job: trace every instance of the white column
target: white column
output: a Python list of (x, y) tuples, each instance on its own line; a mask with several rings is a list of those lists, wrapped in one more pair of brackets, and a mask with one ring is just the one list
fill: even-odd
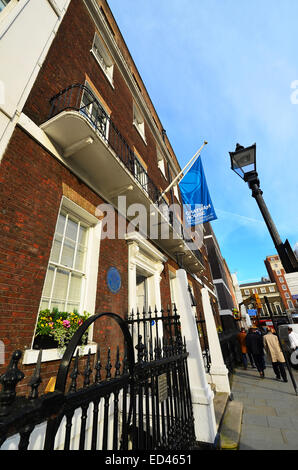
[(137, 297), (136, 288), (136, 265), (135, 258), (136, 254), (139, 250), (139, 247), (134, 243), (129, 243), (128, 246), (128, 311), (130, 315), (133, 309), (135, 315), (136, 312), (137, 303), (136, 301)]
[(201, 292), (202, 298), (202, 302), (205, 320), (208, 339), (209, 349), (211, 360), (210, 374), (212, 382), (216, 387), (216, 391), (221, 392), (231, 393), (228, 375), (228, 370), (224, 362), (219, 339), (214, 318), (213, 310), (212, 310), (208, 291), (206, 288), (202, 288)]
[(196, 441), (211, 444), (215, 442), (217, 432), (215, 415), (213, 401), (214, 395), (207, 381), (201, 348), (196, 323), (187, 286), (188, 286), (187, 275), (185, 270), (181, 269), (176, 272), (175, 286), (176, 296), (175, 295), (178, 313), (180, 316), (182, 336), (185, 337), (187, 349), (189, 354), (188, 363), (189, 376), (194, 417)]

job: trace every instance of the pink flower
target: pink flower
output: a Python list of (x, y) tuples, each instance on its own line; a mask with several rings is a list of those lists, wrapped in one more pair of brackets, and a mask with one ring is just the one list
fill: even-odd
[(49, 322), (49, 325), (52, 330), (53, 328), (53, 322)]
[(67, 328), (70, 328), (70, 321), (68, 320), (63, 320), (63, 326)]

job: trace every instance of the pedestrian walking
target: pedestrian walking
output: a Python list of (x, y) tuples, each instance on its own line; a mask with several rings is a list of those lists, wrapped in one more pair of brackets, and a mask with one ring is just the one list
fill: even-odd
[(278, 337), (276, 336), (274, 328), (269, 328), (267, 334), (263, 338), (265, 351), (267, 352), (270, 357), (272, 364), (273, 369), (277, 380), (283, 379), (284, 383), (288, 381), (285, 367), (285, 359), (278, 340)]
[(246, 344), (246, 340), (247, 332), (244, 327), (242, 327), (239, 334), (237, 335), (240, 346), (242, 356), (242, 360), (244, 368), (245, 369), (247, 369), (248, 363), (247, 354), (252, 368), (256, 368), (255, 367), (252, 354), (248, 351)]
[(261, 378), (265, 377), (264, 371), (265, 367), (264, 360), (264, 351), (263, 336), (258, 331), (256, 326), (254, 326), (249, 329), (249, 331), (246, 337), (246, 344), (248, 352), (252, 354), (254, 362), (259, 373)]
[(246, 338), (247, 334), (245, 330), (246, 329), (242, 327), (240, 331), (237, 336), (240, 346), (242, 358), (244, 369), (248, 369), (247, 368), (248, 363), (246, 354), (247, 354)]

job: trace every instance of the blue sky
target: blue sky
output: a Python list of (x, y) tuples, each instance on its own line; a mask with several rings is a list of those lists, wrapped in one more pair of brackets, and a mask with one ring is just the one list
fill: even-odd
[(207, 139), (209, 145), (202, 151), (202, 160), (209, 190), (218, 218), (212, 225), (220, 246), (231, 272), (237, 272), (238, 281), (256, 281), (267, 274), (263, 260), (266, 256), (275, 253), (274, 246), (256, 203), (248, 187), (230, 168), (229, 151), (233, 151), (237, 142), (245, 146), (257, 143), (257, 165), (263, 196), (283, 241), (288, 238), (292, 246), (298, 241), (298, 104), (293, 104), (291, 98), (295, 90), (290, 86), (298, 77), (298, 31), (297, 27), (298, 7), (296, 0), (206, 0), (109, 0), (108, 2), (182, 167)]

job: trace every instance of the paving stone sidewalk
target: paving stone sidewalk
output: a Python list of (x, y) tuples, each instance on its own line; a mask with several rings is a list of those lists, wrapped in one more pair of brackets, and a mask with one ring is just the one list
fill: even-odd
[[(243, 403), (243, 409), (242, 426), (240, 438), (239, 450), (298, 450), (298, 396), (297, 396), (288, 372), (288, 382), (277, 381), (271, 365), (267, 365), (265, 371), (265, 378), (261, 379), (256, 369), (249, 367), (245, 370), (239, 367), (235, 371), (232, 378), (232, 384), (231, 389), (234, 399)], [(298, 371), (291, 369), (295, 380), (298, 388)]]

